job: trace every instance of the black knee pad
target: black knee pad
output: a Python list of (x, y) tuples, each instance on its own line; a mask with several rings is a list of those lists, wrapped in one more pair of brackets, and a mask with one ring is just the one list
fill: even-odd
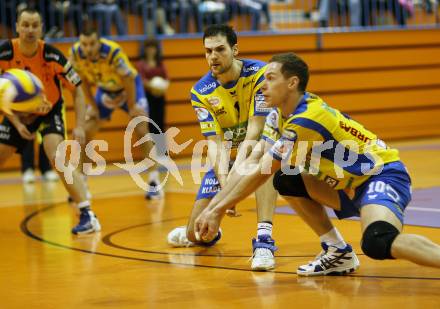
[(273, 185), (275, 189), (279, 192), (279, 194), (283, 196), (302, 197), (310, 199), (310, 197), (306, 189), (305, 185), (301, 176), (301, 174), (293, 175), (286, 175), (280, 170), (275, 173), (273, 180)]
[(380, 260), (389, 259), (394, 259), (391, 254), (391, 246), (394, 240), (400, 233), (398, 229), (391, 224), (387, 222), (383, 221), (377, 221), (372, 223), (368, 226), (364, 232), (362, 240), (361, 245), (363, 251), (367, 256), (371, 258)]

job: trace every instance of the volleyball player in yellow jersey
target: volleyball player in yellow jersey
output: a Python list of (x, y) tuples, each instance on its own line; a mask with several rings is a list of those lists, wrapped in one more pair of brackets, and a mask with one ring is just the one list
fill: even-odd
[[(265, 63), (256, 60), (242, 59), (237, 59), (238, 52), (237, 37), (234, 31), (227, 25), (214, 25), (206, 28), (203, 39), (206, 55), (210, 71), (195, 84), (191, 91), (191, 100), (201, 126), (202, 134), (206, 136), (208, 140), (215, 142), (208, 145), (208, 157), (213, 167), (203, 178), (187, 227), (179, 227), (170, 232), (168, 236), (169, 243), (174, 246), (203, 245), (212, 245), (220, 239), (221, 233), (217, 234), (215, 238), (207, 243), (196, 240), (194, 232), (194, 220), (213, 198), (228, 182), (228, 161), (227, 149), (221, 145), (223, 140), (231, 140), (233, 148), (237, 148), (239, 144), (245, 140), (251, 141), (259, 139), (264, 127), (265, 118), (269, 111), (260, 89), (264, 81)], [(273, 211), (276, 200), (276, 193), (272, 186), (272, 181), (270, 180), (256, 193), (257, 209), (257, 238), (253, 240), (253, 257), (251, 266), (253, 270), (267, 270), (273, 268), (275, 264), (274, 257), (275, 246), (272, 237), (272, 223)], [(233, 170), (240, 164), (238, 157), (231, 170)], [(340, 236), (335, 229), (332, 235), (336, 233)]]
[[(305, 91), (309, 75), (307, 64), (300, 58), (292, 53), (275, 55), (269, 63), (265, 73), (266, 82), (262, 89), (268, 106), (277, 107), (267, 118), (263, 139), (259, 146), (268, 141), (274, 142), (270, 150), (264, 153), (253, 153), (245, 163), (256, 163), (256, 167), (249, 176), (232, 175), (228, 183), (196, 220), (195, 230), (198, 237), (207, 241), (215, 237), (221, 220), (225, 212), (256, 189), (269, 178), (271, 174), (275, 174), (273, 184), (279, 193), (292, 205), (300, 205), (314, 210), (315, 215), (306, 220), (319, 236), (331, 228), (331, 224), (324, 230), (314, 223), (326, 221), (326, 216), (322, 212), (322, 204), (330, 206), (340, 218), (352, 216), (360, 216), (362, 231), (362, 249), (366, 255), (374, 259), (405, 259), (425, 266), (440, 267), (440, 246), (422, 236), (402, 233), (403, 213), (411, 198), (411, 181), (404, 165), (399, 159), (397, 150), (389, 148), (373, 133), (367, 130), (363, 126), (336, 110), (331, 108), (318, 97)], [(350, 259), (351, 247), (342, 249), (323, 245), (324, 253), (309, 264), (298, 268), (298, 275), (317, 275), (338, 272), (338, 267)], [(270, 166), (271, 173), (263, 174), (260, 169), (265, 166)]]
[[(115, 42), (99, 37), (97, 31), (91, 28), (86, 28), (80, 35), (79, 40), (70, 50), (70, 59), (83, 82), (83, 87), (86, 99), (89, 104), (86, 117), (86, 133), (88, 141), (92, 139), (99, 129), (102, 121), (110, 121), (114, 109), (120, 108), (127, 112), (131, 118), (138, 116), (148, 116), (148, 105), (141, 79), (137, 72), (120, 46)], [(153, 170), (149, 175), (149, 190), (146, 194), (146, 198), (156, 199), (164, 197), (160, 184), (158, 170)], [(148, 123), (142, 122), (136, 126), (135, 130), (138, 137), (143, 137), (149, 132)], [(149, 155), (152, 145), (150, 141), (143, 144), (145, 156)]]

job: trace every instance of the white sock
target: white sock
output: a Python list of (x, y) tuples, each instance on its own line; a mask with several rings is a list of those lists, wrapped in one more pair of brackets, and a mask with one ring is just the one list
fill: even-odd
[(89, 200), (88, 200), (81, 202), (77, 204), (78, 209), (82, 211), (83, 210), (90, 210), (90, 208), (91, 204)]
[(270, 235), (268, 236), (272, 237), (272, 223), (270, 222), (264, 221), (266, 222), (259, 222), (257, 225), (257, 237), (264, 235)]
[(320, 241), (326, 243), (327, 245), (331, 245), (341, 249), (345, 248), (347, 244), (345, 242), (342, 236), (336, 228), (335, 226), (333, 229), (332, 229), (328, 232), (327, 233), (320, 236)]
[(159, 172), (156, 170), (155, 170), (149, 173), (149, 182), (156, 182), (154, 183), (159, 184), (160, 180), (159, 182)]

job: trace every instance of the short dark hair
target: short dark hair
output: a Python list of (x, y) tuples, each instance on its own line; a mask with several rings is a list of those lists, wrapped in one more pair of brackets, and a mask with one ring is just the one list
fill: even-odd
[(214, 24), (207, 27), (204, 32), (203, 38), (203, 42), (204, 44), (206, 38), (215, 36), (220, 35), (226, 37), (228, 44), (232, 47), (237, 44), (237, 35), (233, 29), (233, 28), (228, 25), (224, 24)]
[(80, 35), (89, 36), (96, 34), (98, 38), (100, 37), (99, 33), (95, 27), (89, 24), (88, 24), (81, 30)]
[(39, 17), (41, 22), (42, 22), (42, 16), (40, 12), (34, 8), (30, 7), (27, 7), (17, 11), (17, 21), (18, 23), (23, 13), (34, 14), (38, 14)]
[(281, 72), (286, 79), (292, 76), (297, 76), (300, 80), (298, 88), (299, 91), (305, 92), (306, 90), (309, 78), (309, 71), (308, 66), (304, 60), (294, 53), (290, 52), (291, 53), (287, 53), (277, 54), (272, 57), (269, 62), (276, 62), (282, 64), (281, 68)]

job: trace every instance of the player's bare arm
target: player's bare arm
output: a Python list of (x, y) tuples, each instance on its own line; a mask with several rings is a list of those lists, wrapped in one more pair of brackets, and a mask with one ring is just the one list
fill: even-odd
[[(241, 176), (234, 173), (226, 185), (214, 198), (203, 212), (199, 216), (195, 222), (195, 233), (198, 238), (205, 240), (211, 240), (217, 233), (221, 220), (226, 212), (226, 210), (231, 208), (237, 203), (245, 198), (265, 182), (275, 171), (279, 170), (281, 166), (281, 162), (275, 159), (267, 152), (260, 160), (251, 173), (245, 176)], [(251, 156), (244, 163), (248, 165), (253, 163), (256, 159)], [(270, 166), (270, 173), (263, 174), (261, 172), (265, 166)]]
[(7, 114), (5, 115), (18, 131), (21, 137), (27, 140), (33, 140), (35, 137), (35, 133), (31, 133), (27, 128), (25, 124), (23, 123), (22, 122), (17, 114), (15, 114), (9, 115)]
[[(258, 141), (260, 138), (261, 133), (263, 130), (265, 122), (265, 117), (263, 116), (253, 116), (249, 118), (246, 134), (244, 141)], [(239, 166), (246, 158), (252, 151), (252, 148), (248, 145), (246, 149), (244, 149), (246, 156), (241, 155), (237, 156), (236, 160), (231, 170), (230, 174), (235, 170), (236, 166)], [(239, 150), (240, 154), (242, 150), (241, 151), (239, 147)]]
[(221, 187), (223, 188), (226, 184), (226, 180), (228, 175), (229, 161), (230, 156), (227, 149), (222, 142), (221, 135), (213, 135), (207, 137), (208, 141), (209, 141), (207, 155), (208, 159), (214, 170)]
[(123, 80), (124, 89), (125, 89), (127, 97), (127, 103), (129, 111), (130, 116), (133, 117), (144, 115), (144, 112), (140, 110), (136, 109), (136, 102), (135, 83), (135, 79), (133, 75), (129, 75), (123, 78)]

